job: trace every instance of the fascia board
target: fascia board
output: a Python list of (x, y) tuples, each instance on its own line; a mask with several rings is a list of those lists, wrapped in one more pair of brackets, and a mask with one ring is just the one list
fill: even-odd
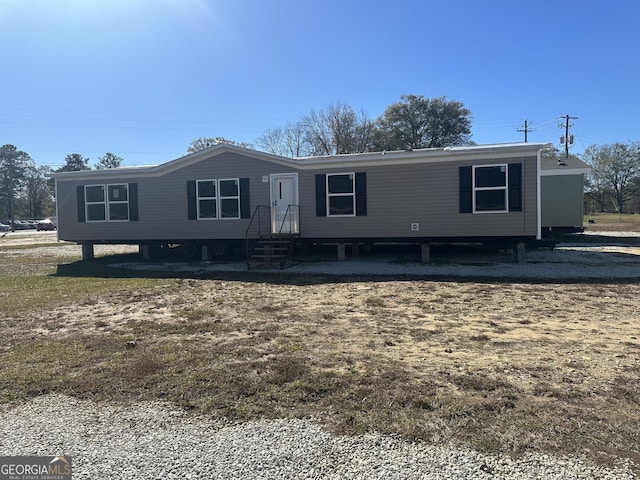
[(47, 176), (54, 179), (59, 182), (64, 181), (70, 181), (90, 179), (98, 179), (102, 177), (117, 178), (123, 177), (142, 176), (149, 176), (149, 172), (158, 167), (156, 165), (151, 167), (134, 167), (112, 168), (100, 170), (90, 170), (67, 172), (50, 173)]
[(588, 174), (591, 170), (587, 168), (577, 168), (575, 169), (565, 169), (567, 170), (559, 169), (541, 170), (541, 176), (558, 176), (571, 175)]

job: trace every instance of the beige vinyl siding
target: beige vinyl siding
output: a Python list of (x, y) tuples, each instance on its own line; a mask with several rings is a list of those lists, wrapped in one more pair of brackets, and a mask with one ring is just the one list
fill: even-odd
[[(366, 168), (367, 176), (367, 216), (339, 218), (315, 216), (315, 190), (314, 179), (316, 173), (338, 173), (348, 171), (344, 169), (304, 172), (300, 178), (301, 230), (303, 236), (311, 238), (336, 238), (397, 237), (402, 238), (492, 236), (535, 236), (537, 232), (537, 201), (536, 197), (537, 173), (537, 160), (535, 156), (524, 159), (490, 160), (472, 163), (476, 165), (489, 165), (499, 163), (521, 163), (523, 179), (523, 212), (471, 214), (473, 213), (459, 213), (459, 167), (471, 163), (454, 161), (428, 164), (392, 165)], [(419, 231), (411, 231), (411, 223), (419, 223)]]

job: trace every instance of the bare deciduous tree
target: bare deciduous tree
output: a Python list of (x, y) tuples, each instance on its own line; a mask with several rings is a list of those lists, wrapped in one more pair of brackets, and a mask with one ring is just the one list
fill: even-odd
[(46, 177), (51, 172), (51, 168), (47, 166), (37, 166), (32, 163), (27, 169), (18, 199), (17, 205), (18, 215), (27, 218), (41, 218), (52, 214), (54, 210), (52, 189)]
[(369, 141), (372, 124), (362, 111), (359, 115), (348, 105), (341, 103), (337, 103), (319, 111), (313, 110), (301, 120), (305, 129), (305, 138), (310, 148), (312, 155), (325, 155), (359, 153), (366, 151)]
[(305, 130), (303, 122), (299, 121), (294, 123), (291, 123), (284, 127), (277, 127), (267, 130), (256, 142), (259, 147), (268, 152), (278, 155), (290, 157), (299, 157), (306, 156), (311, 154), (309, 147), (305, 141)]
[(636, 181), (640, 175), (640, 142), (624, 144), (620, 143), (600, 145), (591, 145), (585, 151), (582, 158), (591, 166), (591, 171), (589, 183), (600, 195), (604, 194), (611, 200), (616, 212), (623, 213), (625, 205), (635, 192)]
[(224, 138), (224, 137), (219, 136), (217, 137), (198, 138), (192, 141), (187, 150), (187, 153), (191, 154), (209, 148), (218, 144), (224, 143), (232, 145), (236, 145), (245, 148), (253, 148), (252, 144), (244, 142), (238, 142)]

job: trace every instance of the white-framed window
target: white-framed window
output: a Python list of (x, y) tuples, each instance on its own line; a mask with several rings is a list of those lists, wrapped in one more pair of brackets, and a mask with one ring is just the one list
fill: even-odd
[(128, 184), (115, 184), (107, 185), (108, 211), (108, 217), (109, 221), (129, 221), (129, 195)]
[(473, 166), (473, 209), (474, 213), (505, 213), (509, 211), (508, 180), (508, 168), (506, 164), (497, 164), (499, 165)]
[(218, 190), (217, 185), (217, 180), (213, 179), (208, 180), (197, 180), (196, 185), (197, 213), (197, 219), (218, 219), (218, 207), (217, 202), (218, 198), (217, 193)]
[(84, 194), (85, 196), (85, 217), (87, 222), (102, 222), (107, 221), (106, 210), (106, 206), (105, 185), (86, 185)]
[(103, 222), (107, 221), (112, 222), (129, 221), (129, 184), (123, 184), (89, 185), (84, 186), (85, 204), (85, 217), (87, 222)]
[(334, 217), (344, 217), (355, 216), (355, 173), (342, 173), (338, 174), (326, 174), (327, 210), (327, 216)]
[(238, 177), (233, 179), (222, 179), (218, 181), (219, 187), (219, 203), (220, 219), (240, 219), (240, 192), (239, 181)]
[(240, 183), (238, 178), (232, 179), (218, 179), (196, 180), (196, 194), (197, 216), (197, 220), (232, 219), (239, 219), (241, 214), (240, 209)]

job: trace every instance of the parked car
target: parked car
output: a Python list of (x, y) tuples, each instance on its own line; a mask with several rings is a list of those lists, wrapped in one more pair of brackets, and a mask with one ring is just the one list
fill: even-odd
[(50, 218), (46, 218), (48, 219), (41, 220), (37, 222), (36, 229), (38, 231), (51, 231), (56, 229), (56, 225), (54, 221)]
[(7, 232), (11, 230), (11, 227), (9, 225), (2, 223), (0, 223), (0, 232)]
[(26, 221), (20, 220), (14, 220), (13, 222), (13, 226), (14, 230), (24, 230), (29, 229), (28, 223)]

